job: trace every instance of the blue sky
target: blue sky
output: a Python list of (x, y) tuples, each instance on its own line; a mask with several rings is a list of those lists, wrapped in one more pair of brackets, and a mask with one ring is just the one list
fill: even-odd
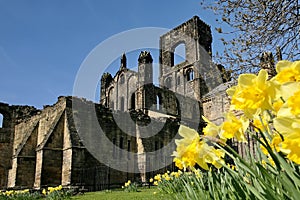
[[(16, 105), (31, 105), (41, 109), (45, 105), (56, 103), (58, 96), (72, 94), (73, 85), (76, 74), (81, 64), (90, 51), (101, 42), (113, 35), (131, 29), (145, 27), (151, 27), (174, 28), (192, 17), (196, 14), (207, 23), (211, 25), (213, 33), (216, 26), (213, 14), (201, 9), (199, 0), (154, 0), (150, 1), (140, 0), (129, 0), (125, 1), (119, 0), (102, 1), (98, 0), (30, 0), (23, 1), (7, 0), (0, 0), (0, 102)], [(213, 49), (217, 46), (218, 41), (214, 38)], [(154, 60), (159, 59), (154, 56)], [(134, 63), (137, 61), (129, 61)]]

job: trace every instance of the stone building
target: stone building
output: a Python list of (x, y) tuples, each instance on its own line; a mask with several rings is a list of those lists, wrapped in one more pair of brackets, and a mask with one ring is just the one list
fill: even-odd
[[(153, 85), (153, 60), (150, 52), (142, 51), (138, 59), (138, 70), (134, 71), (128, 68), (125, 53), (121, 57), (121, 63), (118, 72), (113, 76), (107, 72), (101, 76), (100, 102), (96, 103), (74, 97), (59, 97), (57, 102), (51, 106), (46, 106), (41, 110), (26, 106), (16, 106), (0, 103), (0, 112), (3, 116), (3, 125), (0, 129), (0, 188), (6, 188), (31, 187), (38, 188), (55, 185), (72, 186), (83, 186), (91, 190), (100, 190), (110, 186), (122, 184), (129, 179), (145, 182), (149, 176), (160, 170), (160, 166), (165, 166), (164, 169), (174, 169), (170, 152), (162, 151), (163, 147), (169, 144), (175, 149), (174, 138), (181, 123), (200, 131), (204, 127), (200, 116), (204, 115), (213, 121), (222, 122), (222, 113), (228, 109), (229, 101), (225, 91), (232, 83), (224, 83), (224, 74), (219, 66), (214, 65), (210, 60), (212, 37), (210, 27), (196, 16), (160, 37), (159, 78), (159, 86)], [(179, 45), (183, 45), (185, 49), (184, 61), (180, 63), (175, 63), (176, 49)], [(117, 170), (112, 164), (126, 166), (127, 170)], [(98, 137), (97, 144), (101, 151), (97, 147), (89, 148), (95, 141)], [(155, 151), (161, 151), (159, 155), (149, 156)], [(105, 134), (98, 136), (101, 131)], [(151, 127), (146, 126), (151, 123)]]

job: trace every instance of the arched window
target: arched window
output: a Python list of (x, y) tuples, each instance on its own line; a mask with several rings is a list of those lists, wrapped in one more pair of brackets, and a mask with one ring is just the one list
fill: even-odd
[(127, 153), (128, 151), (127, 156), (128, 160), (130, 160), (131, 144), (131, 142), (129, 139), (127, 142)]
[(135, 93), (133, 93), (131, 97), (131, 109), (135, 109)]
[(125, 82), (125, 78), (123, 74), (121, 74), (119, 79), (120, 83), (120, 84), (124, 84)]
[(112, 109), (113, 111), (114, 109), (113, 94), (113, 88), (110, 88), (109, 92), (108, 93), (108, 107)]
[(189, 68), (191, 69), (188, 69), (186, 74), (187, 76), (187, 81), (195, 80), (194, 79), (194, 73), (193, 69)]
[(161, 108), (162, 102), (162, 98), (160, 94), (157, 94), (156, 97), (156, 110), (160, 110)]
[(166, 77), (165, 83), (165, 87), (166, 87), (170, 89), (172, 86), (172, 79), (173, 78), (169, 77), (167, 79)]
[(186, 60), (186, 48), (184, 43), (182, 43), (177, 46), (176, 47), (174, 50), (174, 66), (183, 62)]
[(121, 97), (120, 102), (120, 110), (123, 111), (124, 111), (124, 105), (125, 101), (124, 103), (124, 97)]
[(177, 85), (180, 85), (180, 76), (177, 76)]
[(4, 127), (3, 126), (3, 116), (0, 112), (0, 128)]
[(124, 147), (124, 143), (123, 145), (124, 142), (124, 138), (122, 137), (120, 137), (120, 141), (119, 145), (120, 149), (119, 157), (122, 157), (122, 150)]

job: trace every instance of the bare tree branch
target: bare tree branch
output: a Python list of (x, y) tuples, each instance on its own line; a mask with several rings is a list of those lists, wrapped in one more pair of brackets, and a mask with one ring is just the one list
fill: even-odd
[[(276, 47), (280, 47), (284, 59), (295, 60), (300, 60), (300, 55), (299, 51), (300, 43), (300, 0), (218, 0), (214, 3), (209, 4), (204, 0), (201, 3), (204, 8), (212, 10), (216, 14), (217, 20), (220, 24), (220, 27), (216, 28), (219, 34), (224, 34), (224, 36), (221, 40), (224, 46), (224, 52), (220, 52), (215, 57), (216, 61), (230, 69), (235, 74), (253, 71), (257, 71), (259, 68), (261, 54), (266, 51), (275, 52)], [(232, 29), (226, 32), (223, 27), (226, 24)]]

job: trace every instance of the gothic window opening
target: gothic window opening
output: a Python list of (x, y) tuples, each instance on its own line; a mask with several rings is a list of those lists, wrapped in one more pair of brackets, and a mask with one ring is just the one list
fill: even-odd
[(191, 81), (194, 80), (194, 70), (192, 69), (188, 69), (187, 72), (186, 76), (187, 74), (187, 81)]
[(172, 86), (172, 79), (173, 78), (170, 77), (166, 78), (165, 82), (165, 86), (170, 89)]
[(130, 160), (131, 144), (131, 142), (129, 139), (127, 142), (127, 153), (128, 151), (127, 156), (128, 160)]
[(131, 97), (131, 109), (135, 109), (135, 93), (133, 93)]
[(173, 60), (174, 66), (179, 64), (185, 61), (186, 59), (186, 47), (184, 43), (181, 43), (177, 46), (176, 47), (174, 51), (174, 57), (173, 55), (174, 62)]
[(178, 76), (177, 79), (177, 85), (180, 85), (180, 76)]
[(120, 74), (120, 78), (119, 81), (120, 79), (120, 84), (124, 84), (125, 83), (125, 79), (123, 73), (121, 76)]
[(109, 88), (111, 89), (109, 90), (107, 99), (108, 103), (108, 107), (112, 109), (113, 110), (114, 109), (113, 96), (113, 88)]
[(123, 142), (124, 142), (124, 138), (122, 137), (120, 137), (120, 141), (119, 145), (120, 149), (119, 157), (122, 157), (122, 151), (124, 147)]
[(3, 116), (0, 112), (0, 128), (4, 127), (3, 126)]
[(124, 106), (125, 100), (124, 102), (124, 97), (121, 97), (120, 102), (120, 110), (123, 111), (124, 111)]
[(156, 97), (156, 110), (160, 110), (161, 108), (162, 102), (162, 98), (160, 94), (157, 94)]

